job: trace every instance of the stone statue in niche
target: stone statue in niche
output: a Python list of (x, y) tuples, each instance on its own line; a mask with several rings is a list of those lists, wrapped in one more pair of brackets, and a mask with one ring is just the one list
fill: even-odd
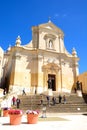
[(76, 86), (77, 90), (81, 90), (81, 84), (78, 80), (76, 83)]
[(49, 48), (52, 48), (53, 44), (52, 40), (50, 40), (49, 43)]

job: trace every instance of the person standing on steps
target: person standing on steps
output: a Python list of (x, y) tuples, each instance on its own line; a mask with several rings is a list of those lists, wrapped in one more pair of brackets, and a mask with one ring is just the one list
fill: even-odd
[(47, 99), (47, 103), (49, 107), (50, 105), (50, 98), (48, 94), (46, 97)]
[(12, 101), (12, 105), (16, 105), (16, 98), (17, 97), (13, 96)]
[(56, 99), (53, 95), (52, 100), (54, 106), (56, 103)]
[(47, 82), (48, 84), (48, 89), (52, 89), (52, 82), (51, 77), (50, 77)]
[(59, 104), (60, 104), (62, 100), (62, 96), (60, 94), (59, 96)]
[(66, 96), (64, 94), (63, 99), (63, 103), (66, 104)]
[(17, 108), (19, 108), (20, 103), (20, 99), (18, 97), (16, 100)]
[(40, 105), (43, 105), (43, 96), (41, 95)]

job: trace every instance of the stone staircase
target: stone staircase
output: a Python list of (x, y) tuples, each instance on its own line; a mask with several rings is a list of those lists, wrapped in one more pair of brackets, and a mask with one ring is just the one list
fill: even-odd
[(40, 105), (40, 100), (43, 99), (43, 104), (46, 105), (46, 112), (51, 113), (80, 113), (81, 111), (81, 113), (85, 112), (83, 113), (87, 112), (87, 104), (84, 99), (83, 97), (78, 97), (77, 94), (73, 93), (72, 94), (68, 95), (70, 94), (66, 94), (66, 97), (67, 101), (65, 105), (63, 102), (63, 100), (61, 104), (58, 103), (58, 99), (59, 100), (57, 95), (55, 93), (54, 95), (56, 98), (56, 103), (54, 106), (52, 103), (52, 97), (50, 97), (50, 107), (47, 103), (47, 100), (45, 95), (38, 95), (40, 94), (32, 95), (23, 95), (25, 96), (19, 95), (19, 97), (21, 101), (20, 108), (25, 111), (29, 109), (34, 110), (38, 109), (38, 110), (42, 111), (43, 107), (43, 105)]

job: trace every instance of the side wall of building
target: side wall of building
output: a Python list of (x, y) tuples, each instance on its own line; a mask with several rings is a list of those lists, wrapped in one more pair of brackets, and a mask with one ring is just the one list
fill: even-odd
[(87, 95), (87, 72), (84, 73), (79, 75), (78, 77), (79, 83), (80, 81), (82, 85), (82, 89), (83, 93), (86, 93)]

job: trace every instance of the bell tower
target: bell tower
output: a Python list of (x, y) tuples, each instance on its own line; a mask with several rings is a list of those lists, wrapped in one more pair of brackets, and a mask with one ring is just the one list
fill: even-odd
[(33, 48), (38, 49), (39, 45), (39, 30), (38, 26), (33, 26), (32, 29), (32, 40)]

